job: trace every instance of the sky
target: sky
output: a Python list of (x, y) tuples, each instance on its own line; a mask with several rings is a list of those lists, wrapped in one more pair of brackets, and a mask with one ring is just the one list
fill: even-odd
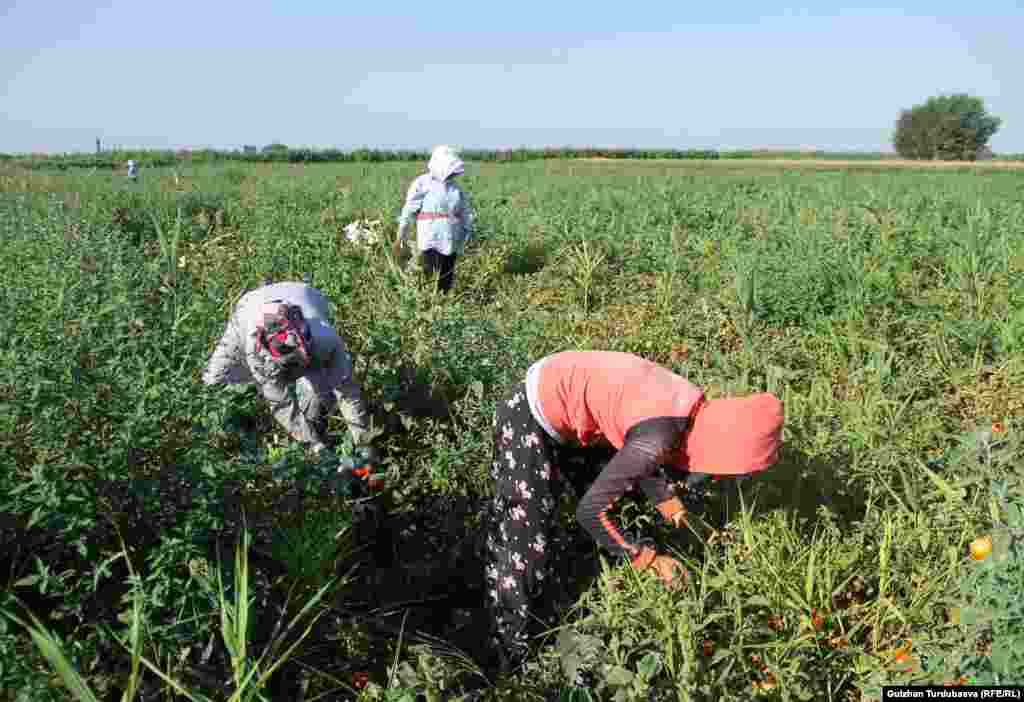
[(235, 148), (278, 142), (297, 147), (426, 149), (441, 142), (472, 148), (575, 146), (671, 148), (811, 148), (846, 151), (891, 151), (892, 129), (900, 111), (937, 94), (965, 92), (978, 96), (1004, 124), (989, 144), (998, 153), (1024, 153), (1024, 0), (986, 0), (975, 3), (907, 0), (900, 8), (839, 6), (825, 0), (805, 8), (750, 1), (699, 3), (633, 1), (597, 3), (520, 0), (509, 3), (453, 0), (370, 2), (347, 0), (178, 0), (172, 3), (147, 0), (0, 0), (0, 153), (93, 151), (98, 137), (106, 148)]

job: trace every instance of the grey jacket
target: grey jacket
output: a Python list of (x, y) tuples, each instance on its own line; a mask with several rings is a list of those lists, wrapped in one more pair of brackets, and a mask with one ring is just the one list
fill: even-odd
[[(297, 440), (317, 444), (324, 442), (315, 424), (315, 409), (331, 405), (336, 400), (355, 442), (359, 442), (366, 429), (366, 411), (358, 384), (354, 381), (352, 360), (344, 341), (330, 323), (327, 301), (317, 289), (300, 282), (280, 282), (249, 291), (237, 303), (221, 338), (202, 375), (204, 384), (256, 384), (271, 407), (275, 419)], [(313, 336), (309, 346), (311, 361), (310, 367), (283, 367), (273, 362), (267, 350), (257, 350), (257, 327), (263, 323), (263, 305), (276, 301), (300, 306)]]

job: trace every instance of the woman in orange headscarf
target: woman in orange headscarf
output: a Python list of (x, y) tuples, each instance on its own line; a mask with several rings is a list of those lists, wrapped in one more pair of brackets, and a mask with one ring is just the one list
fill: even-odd
[(636, 569), (652, 572), (669, 585), (686, 574), (679, 562), (650, 546), (635, 542), (607, 516), (612, 506), (626, 492), (638, 486), (666, 520), (678, 527), (686, 524), (687, 510), (657, 469), (662, 466), (684, 473), (738, 476), (761, 471), (776, 462), (783, 423), (783, 405), (774, 395), (763, 393), (746, 397), (706, 400), (701, 389), (663, 367), (631, 354), (599, 351), (569, 352), (553, 354), (535, 363), (496, 408), (494, 420), (494, 454), (491, 472), (495, 487), (487, 539), (486, 579), (496, 644), (506, 670), (524, 658), (531, 605), (542, 597), (544, 582), (551, 579), (549, 536), (554, 525), (559, 486), (559, 469), (576, 484), (579, 480), (565, 458), (577, 448), (613, 450), (615, 455), (581, 498), (575, 515), (580, 525), (608, 552), (628, 558)]

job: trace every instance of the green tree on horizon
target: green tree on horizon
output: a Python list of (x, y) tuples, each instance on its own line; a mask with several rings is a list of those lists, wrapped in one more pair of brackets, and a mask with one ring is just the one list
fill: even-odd
[(902, 111), (897, 121), (892, 144), (901, 157), (911, 159), (932, 159), (973, 161), (1002, 124), (1001, 118), (988, 114), (982, 99), (963, 93), (931, 97), (924, 103)]

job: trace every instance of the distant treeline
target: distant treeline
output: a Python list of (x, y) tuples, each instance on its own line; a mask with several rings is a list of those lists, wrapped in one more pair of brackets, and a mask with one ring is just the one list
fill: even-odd
[[(271, 145), (263, 148), (247, 147), (241, 150), (114, 150), (97, 153), (33, 154), (0, 154), (0, 161), (27, 168), (52, 169), (123, 169), (127, 160), (132, 159), (141, 167), (163, 167), (220, 162), (287, 163), (368, 163), (428, 161), (430, 152), (412, 150), (358, 149), (352, 150), (300, 148), (292, 148), (282, 145)], [(480, 162), (522, 162), (546, 159), (659, 159), (682, 160), (749, 159), (822, 159), (845, 160), (886, 160), (898, 158), (897, 154), (882, 152), (849, 152), (758, 150), (721, 151), (706, 149), (654, 149), (582, 148), (565, 147), (561, 148), (490, 150), (463, 150), (465, 160)], [(1023, 160), (1024, 154), (1006, 154), (994, 156), (999, 160)]]

